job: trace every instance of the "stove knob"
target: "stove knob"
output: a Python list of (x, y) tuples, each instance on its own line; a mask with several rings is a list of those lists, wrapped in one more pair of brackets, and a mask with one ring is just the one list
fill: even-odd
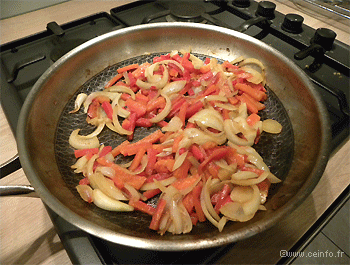
[(261, 1), (263, 2), (259, 2), (258, 7), (256, 13), (256, 15), (262, 16), (268, 18), (268, 19), (272, 19), (275, 17), (274, 13), (276, 6), (277, 5), (273, 3), (268, 1)]
[(294, 14), (290, 13), (292, 14), (287, 14), (284, 19), (282, 26), (281, 26), (284, 31), (291, 33), (301, 33), (302, 31), (302, 26), (304, 19), (303, 17), (297, 14)]
[(314, 36), (311, 40), (311, 43), (313, 43), (321, 45), (324, 49), (329, 50), (331, 50), (335, 39), (337, 34), (333, 31), (329, 29), (325, 28), (320, 28), (318, 29), (317, 29)]
[(244, 8), (249, 7), (250, 5), (250, 0), (233, 0), (232, 4), (237, 7)]

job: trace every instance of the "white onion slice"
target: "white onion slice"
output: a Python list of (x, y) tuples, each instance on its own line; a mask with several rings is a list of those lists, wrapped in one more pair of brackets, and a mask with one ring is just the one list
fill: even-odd
[(232, 200), (233, 201), (241, 203), (244, 203), (252, 199), (254, 191), (252, 187), (250, 186), (235, 186), (232, 190), (230, 196), (230, 197)]
[(69, 144), (76, 149), (82, 149), (95, 148), (99, 147), (99, 141), (97, 137), (88, 138), (82, 137), (82, 136), (78, 134), (80, 130), (81, 129), (75, 129), (71, 134), (69, 138)]
[(83, 170), (86, 165), (88, 161), (87, 157), (85, 156), (83, 156), (78, 159), (77, 160), (75, 164), (71, 166), (72, 169), (76, 169), (74, 171), (75, 173), (79, 173), (83, 172)]
[(167, 84), (166, 84), (162, 90), (162, 93), (168, 95), (168, 96), (172, 94), (177, 93), (183, 89), (186, 84), (187, 81), (185, 80), (181, 80), (177, 81), (174, 81)]
[(130, 88), (126, 86), (115, 85), (110, 87), (104, 90), (107, 91), (123, 93), (126, 93), (131, 95), (132, 99), (136, 100), (135, 99), (135, 94)]
[(102, 191), (105, 194), (113, 199), (118, 200), (127, 200), (127, 199), (122, 192), (122, 191), (117, 188), (112, 180), (105, 177), (99, 172), (98, 172), (89, 176), (89, 180), (92, 185), (94, 189), (98, 189)]
[(140, 190), (145, 191), (159, 188), (159, 185), (163, 185), (161, 186), (166, 187), (168, 186), (177, 180), (176, 177), (169, 177), (169, 178), (162, 180), (158, 181), (150, 182), (143, 184), (143, 185), (140, 189)]
[[(234, 184), (242, 186), (248, 186), (255, 185), (265, 180), (267, 177), (269, 173), (270, 172), (264, 172), (259, 176), (255, 178), (250, 178), (254, 174), (247, 174), (246, 176), (250, 177), (248, 178), (242, 179), (235, 178), (237, 177), (238, 174), (237, 173), (233, 174), (231, 178), (231, 182)], [(242, 174), (241, 178), (243, 176)], [(253, 173), (252, 171), (251, 173)]]
[(175, 132), (179, 131), (182, 127), (183, 125), (182, 121), (178, 116), (174, 116), (169, 122), (166, 126), (162, 127), (162, 129), (161, 130), (166, 132), (167, 131)]
[(91, 187), (87, 185), (77, 185), (76, 188), (79, 194), (83, 200), (90, 203), (93, 202), (93, 191)]
[(198, 125), (202, 125), (221, 131), (225, 130), (224, 129), (223, 122), (224, 122), (222, 117), (220, 113), (213, 109), (203, 109), (198, 112), (192, 116), (189, 120), (189, 122), (193, 123), (197, 123)]
[(94, 189), (93, 192), (94, 201), (93, 201), (96, 206), (105, 210), (112, 211), (124, 212), (125, 211), (133, 211), (134, 207), (120, 201), (116, 200), (113, 199), (104, 194), (101, 190), (97, 189)]
[(73, 106), (75, 106), (74, 110), (73, 110), (68, 113), (74, 113), (78, 111), (83, 103), (86, 99), (88, 97), (87, 94), (83, 93), (82, 93), (78, 94), (78, 95), (75, 101), (75, 105)]
[(183, 153), (177, 157), (176, 158), (173, 166), (172, 171), (174, 171), (181, 166), (186, 158), (186, 157), (188, 153), (188, 151), (187, 151)]
[(282, 125), (278, 122), (275, 120), (269, 119), (265, 119), (267, 120), (262, 121), (262, 130), (268, 133), (277, 134), (281, 132), (282, 130)]

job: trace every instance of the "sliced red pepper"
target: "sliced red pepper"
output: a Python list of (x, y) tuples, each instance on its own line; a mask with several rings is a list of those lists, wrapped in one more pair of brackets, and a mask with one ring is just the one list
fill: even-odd
[(120, 73), (119, 73), (115, 76), (109, 81), (107, 83), (105, 86), (105, 88), (108, 88), (112, 86), (119, 80), (124, 76)]
[(136, 210), (143, 212), (149, 215), (153, 216), (156, 211), (156, 209), (149, 205), (144, 202), (140, 201), (130, 200), (129, 203), (129, 205), (133, 206)]
[(98, 109), (100, 106), (100, 105), (97, 101), (93, 100), (90, 105), (89, 105), (87, 114), (90, 119), (96, 118), (98, 113)]
[(79, 181), (79, 185), (89, 185), (90, 183), (89, 179), (86, 177), (84, 178)]
[(151, 222), (149, 228), (153, 230), (158, 230), (160, 222), (162, 216), (166, 206), (166, 202), (165, 200), (161, 198), (158, 202), (155, 213), (153, 214)]
[(148, 190), (144, 192), (143, 193), (142, 195), (144, 196), (146, 200), (150, 199), (161, 193), (161, 190), (159, 189), (151, 189), (153, 190)]
[(199, 145), (194, 144), (192, 146), (191, 144), (190, 150), (195, 158), (200, 162), (200, 163), (204, 161), (205, 157), (205, 153), (204, 155), (203, 153), (198, 146)]
[(130, 97), (125, 101), (125, 105), (127, 106), (130, 111), (137, 114), (137, 117), (141, 117), (146, 114), (147, 110), (146, 106), (143, 104), (134, 100)]
[(98, 153), (99, 152), (99, 148), (90, 148), (88, 149), (84, 149), (74, 150), (74, 154), (76, 158), (77, 158), (81, 157), (85, 155), (89, 155), (91, 156)]
[(110, 120), (113, 120), (113, 109), (110, 103), (106, 101), (103, 101), (101, 105), (107, 116)]
[(104, 146), (100, 152), (99, 155), (99, 157), (103, 157), (109, 153), (113, 151), (111, 150), (113, 150), (111, 146)]
[(204, 105), (202, 101), (197, 101), (195, 104), (191, 105), (187, 108), (186, 117), (187, 119), (191, 117), (196, 113), (203, 108)]
[(205, 166), (209, 163), (215, 160), (219, 160), (225, 157), (229, 154), (230, 147), (217, 147), (209, 156), (200, 164), (198, 168), (198, 172), (201, 174), (202, 173)]

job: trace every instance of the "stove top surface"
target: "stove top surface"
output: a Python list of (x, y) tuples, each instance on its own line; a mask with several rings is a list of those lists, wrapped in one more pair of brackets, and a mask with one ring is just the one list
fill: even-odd
[[(337, 147), (349, 134), (349, 68), (350, 50), (349, 46), (334, 39), (334, 32), (324, 29), (313, 29), (303, 24), (303, 18), (295, 14), (282, 14), (275, 11), (275, 4), (267, 1), (258, 3), (253, 1), (237, 0), (235, 1), (190, 1), (186, 2), (162, 1), (140, 1), (111, 9), (109, 13), (100, 13), (62, 25), (52, 22), (48, 23), (46, 31), (9, 43), (1, 45), (1, 84), (2, 90), (1, 103), (11, 127), (15, 129), (21, 107), (30, 90), (36, 81), (54, 62), (71, 49), (88, 40), (108, 32), (130, 26), (148, 23), (182, 21), (212, 24), (240, 31), (256, 38), (270, 45), (295, 62), (310, 78), (318, 89), (327, 106), (332, 124), (333, 148)], [(139, 259), (136, 263), (188, 263), (188, 259), (195, 256), (201, 259), (199, 263), (214, 263), (217, 258), (225, 254), (235, 244), (208, 250), (182, 253), (146, 251), (124, 247), (104, 241), (84, 233), (63, 220), (48, 209), (50, 215), (73, 262), (88, 263), (95, 259), (101, 262), (114, 264), (135, 263), (135, 259), (130, 253), (137, 251)], [(17, 160), (2, 171), (2, 175), (9, 170), (14, 170), (20, 166)], [(87, 248), (94, 249), (87, 257)]]

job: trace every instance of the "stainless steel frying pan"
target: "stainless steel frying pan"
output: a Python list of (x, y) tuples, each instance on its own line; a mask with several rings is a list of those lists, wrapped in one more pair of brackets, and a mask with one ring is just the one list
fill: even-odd
[[(306, 75), (292, 62), (277, 51), (260, 41), (241, 33), (215, 26), (187, 23), (156, 23), (127, 28), (106, 34), (83, 44), (64, 56), (45, 72), (35, 85), (25, 101), (19, 119), (17, 138), (20, 160), (26, 175), (40, 197), (50, 208), (69, 222), (93, 235), (119, 244), (153, 250), (191, 250), (217, 246), (244, 239), (269, 228), (296, 208), (310, 193), (319, 181), (328, 160), (329, 126), (326, 111), (319, 96)], [(258, 58), (267, 67), (267, 82), (269, 89), (269, 100), (262, 116), (278, 119), (283, 125), (283, 132), (278, 136), (263, 135), (257, 149), (276, 175), (283, 180), (282, 184), (274, 186), (266, 205), (268, 211), (259, 211), (252, 220), (246, 223), (230, 222), (221, 233), (209, 223), (202, 223), (195, 227), (191, 233), (184, 235), (160, 235), (148, 229), (150, 217), (138, 212), (126, 213), (107, 212), (86, 203), (80, 198), (74, 188), (81, 177), (73, 174), (69, 167), (74, 161), (73, 151), (68, 143), (68, 137), (72, 130), (83, 127), (85, 116), (81, 113), (75, 114), (67, 114), (73, 108), (74, 96), (77, 92), (101, 90), (106, 82), (114, 75), (117, 68), (126, 64), (151, 60), (153, 56), (169, 52), (176, 49), (191, 49), (193, 53), (204, 58), (208, 56), (231, 60), (239, 56)], [(102, 135), (102, 142), (115, 146), (125, 139), (105, 131)], [(141, 138), (150, 131), (145, 130), (137, 133), (137, 137)], [(87, 132), (93, 128), (82, 128)]]

